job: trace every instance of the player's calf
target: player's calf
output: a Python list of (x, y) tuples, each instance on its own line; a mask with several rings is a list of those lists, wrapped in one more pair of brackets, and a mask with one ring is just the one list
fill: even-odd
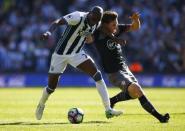
[(114, 116), (118, 116), (122, 114), (124, 112), (120, 111), (114, 110), (111, 108), (108, 94), (105, 83), (103, 79), (100, 71), (97, 71), (93, 76), (94, 81), (95, 79), (96, 85), (96, 86), (100, 95), (102, 98), (105, 108), (106, 109), (105, 114), (108, 119), (114, 117)]
[(145, 95), (144, 95), (140, 97), (139, 100), (141, 105), (145, 110), (156, 118), (162, 123), (164, 123), (168, 122), (168, 121), (170, 118), (169, 114), (167, 113), (164, 115), (160, 114), (150, 102), (146, 97)]
[(47, 87), (43, 89), (43, 92), (39, 102), (36, 109), (35, 114), (37, 120), (41, 120), (42, 118), (45, 107), (45, 104), (48, 99), (50, 95), (50, 94), (54, 92), (54, 90), (53, 90), (47, 86)]
[[(128, 86), (124, 85), (126, 84), (121, 84), (121, 88), (123, 91), (119, 93), (115, 96), (111, 98), (110, 99), (111, 107), (113, 108), (116, 103), (122, 101), (130, 100), (133, 99), (138, 98), (143, 95), (143, 94), (139, 87), (135, 84), (131, 84)], [(122, 82), (120, 83), (124, 83), (126, 82)]]
[(45, 104), (47, 101), (49, 97), (55, 90), (58, 82), (59, 76), (60, 75), (55, 75), (51, 74), (49, 75), (48, 86), (46, 86), (43, 90), (43, 92), (39, 102), (36, 109), (35, 114), (37, 120), (40, 120), (42, 117), (44, 111), (45, 105)]

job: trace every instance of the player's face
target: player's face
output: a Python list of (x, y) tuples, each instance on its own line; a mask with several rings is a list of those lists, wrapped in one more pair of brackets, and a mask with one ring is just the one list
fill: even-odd
[(97, 23), (101, 20), (101, 16), (95, 15), (97, 14), (89, 13), (88, 22), (90, 26), (94, 26), (95, 24), (99, 24)]
[(105, 23), (105, 26), (110, 33), (116, 33), (118, 24), (117, 18), (116, 20), (112, 21), (109, 23)]

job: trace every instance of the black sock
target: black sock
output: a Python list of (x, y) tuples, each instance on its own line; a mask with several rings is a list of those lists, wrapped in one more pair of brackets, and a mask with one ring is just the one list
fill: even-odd
[(156, 110), (146, 97), (144, 95), (139, 98), (140, 103), (144, 109), (155, 117), (159, 120), (161, 119), (162, 115), (156, 111)]
[(124, 91), (126, 92), (121, 92), (115, 96), (110, 99), (111, 103), (115, 103), (114, 104), (121, 101), (124, 101), (132, 99), (129, 94), (128, 91)]

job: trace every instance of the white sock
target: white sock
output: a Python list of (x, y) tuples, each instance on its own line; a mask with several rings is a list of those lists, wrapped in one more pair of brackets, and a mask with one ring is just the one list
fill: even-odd
[(110, 105), (109, 96), (106, 85), (103, 79), (101, 80), (96, 82), (96, 86), (99, 93), (101, 97), (103, 103), (106, 110), (110, 110), (111, 109)]
[(46, 90), (47, 87), (43, 89), (43, 93), (41, 98), (39, 102), (40, 104), (45, 105), (46, 101), (47, 101), (49, 96), (51, 95), (49, 94), (48, 93)]

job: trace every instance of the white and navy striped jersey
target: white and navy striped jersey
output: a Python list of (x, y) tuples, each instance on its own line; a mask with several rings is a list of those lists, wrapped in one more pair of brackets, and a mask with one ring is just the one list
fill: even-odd
[(93, 33), (99, 24), (92, 26), (92, 27), (88, 25), (87, 18), (87, 14), (89, 13), (76, 11), (63, 17), (66, 21), (68, 24), (64, 32), (58, 42), (56, 47), (55, 52), (60, 55), (66, 55), (75, 54), (80, 52), (85, 42), (86, 36), (87, 36)]

